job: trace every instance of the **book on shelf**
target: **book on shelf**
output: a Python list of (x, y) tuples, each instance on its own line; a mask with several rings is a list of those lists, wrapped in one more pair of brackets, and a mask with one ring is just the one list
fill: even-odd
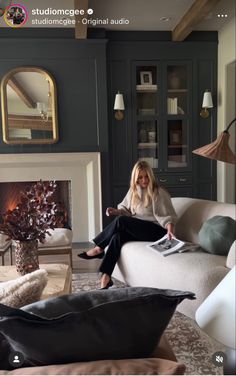
[(146, 109), (142, 108), (144, 109), (139, 109), (139, 114), (142, 115), (154, 115), (155, 113), (155, 109), (153, 108)]
[(140, 85), (136, 85), (136, 90), (139, 91), (148, 91), (148, 90), (152, 91), (157, 90), (157, 85), (155, 84), (144, 84)]
[(178, 98), (176, 97), (174, 98), (167, 98), (167, 113), (170, 114), (176, 114), (178, 113), (178, 109), (177, 102)]
[(157, 143), (155, 142), (142, 142), (138, 143), (138, 148), (151, 148), (155, 147), (156, 149)]
[(161, 255), (166, 256), (174, 253), (186, 251), (187, 249), (183, 248), (186, 243), (174, 237), (170, 240), (168, 239), (168, 235), (166, 234), (165, 236), (155, 242), (152, 243), (146, 246), (148, 247), (159, 252)]

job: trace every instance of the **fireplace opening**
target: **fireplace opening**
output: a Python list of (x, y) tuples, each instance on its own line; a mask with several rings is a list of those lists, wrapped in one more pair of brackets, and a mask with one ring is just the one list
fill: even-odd
[[(30, 188), (36, 182), (30, 181), (32, 182), (26, 181), (28, 182), (0, 182), (0, 213), (4, 213), (8, 210), (13, 210), (17, 205), (20, 201), (20, 193), (24, 192)], [(71, 181), (65, 180), (67, 181), (57, 180), (56, 182), (57, 186), (53, 198), (56, 203), (61, 205), (65, 210), (65, 220), (64, 227), (72, 229), (71, 206)]]

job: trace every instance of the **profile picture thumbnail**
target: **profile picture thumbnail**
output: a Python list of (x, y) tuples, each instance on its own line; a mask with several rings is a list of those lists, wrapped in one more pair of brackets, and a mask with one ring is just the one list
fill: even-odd
[(8, 7), (7, 7), (5, 12), (4, 15), (4, 19), (8, 26), (13, 27), (19, 27), (23, 26), (26, 22), (28, 17), (27, 11), (25, 7), (19, 4), (13, 4)]

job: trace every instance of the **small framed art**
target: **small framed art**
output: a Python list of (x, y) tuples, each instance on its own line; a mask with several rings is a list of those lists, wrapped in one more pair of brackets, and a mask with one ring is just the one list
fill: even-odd
[(150, 71), (141, 71), (140, 74), (140, 79), (141, 85), (152, 85), (152, 72)]

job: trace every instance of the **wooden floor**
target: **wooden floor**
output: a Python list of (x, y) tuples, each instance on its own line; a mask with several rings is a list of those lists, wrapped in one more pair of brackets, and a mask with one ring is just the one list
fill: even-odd
[[(100, 259), (86, 260), (81, 259), (77, 256), (78, 254), (91, 248), (93, 244), (85, 243), (80, 243), (73, 249), (72, 253), (73, 267), (73, 273), (78, 273), (97, 272), (101, 261)], [(43, 264), (52, 263), (69, 263), (69, 256), (67, 255), (54, 255), (52, 256), (40, 256), (39, 261), (39, 262)], [(10, 256), (8, 251), (5, 255), (5, 265), (10, 265)], [(13, 253), (13, 265), (14, 263), (14, 251)], [(2, 265), (1, 258), (0, 259), (0, 265)]]

